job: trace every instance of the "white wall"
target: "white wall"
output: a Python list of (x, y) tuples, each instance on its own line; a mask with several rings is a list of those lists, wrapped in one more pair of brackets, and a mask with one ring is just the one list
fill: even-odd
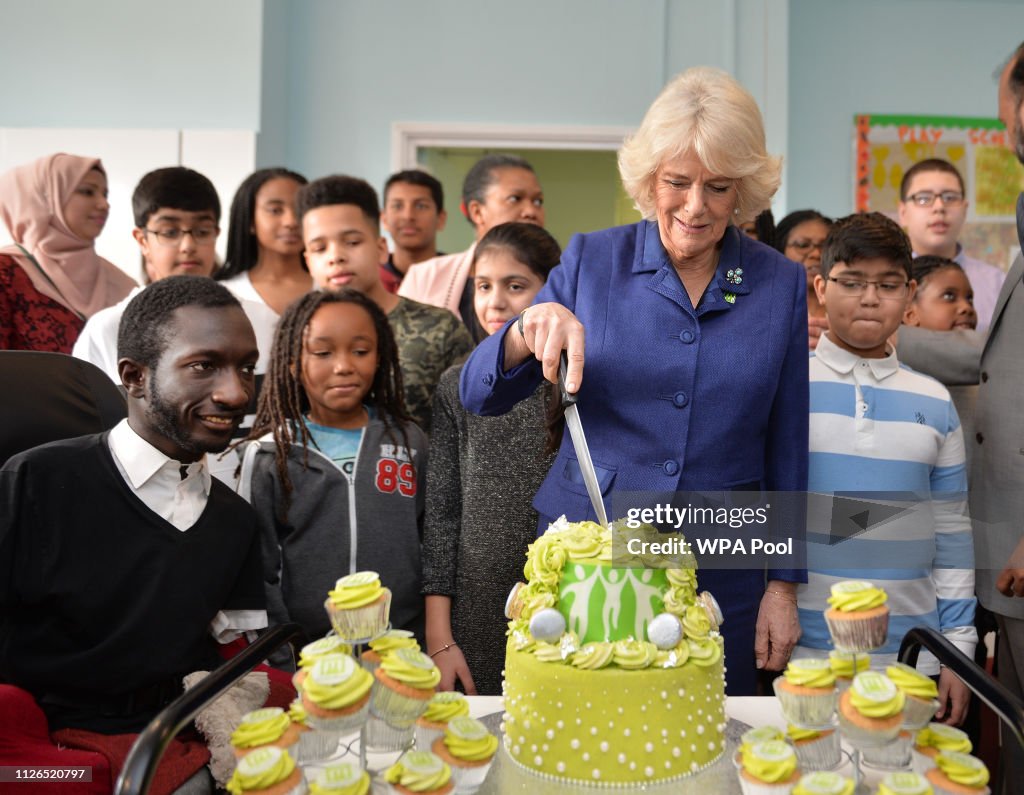
[(836, 217), (853, 211), (852, 143), (854, 113), (895, 113), (995, 117), (997, 82), (992, 73), (1024, 37), (1024, 3), (1012, 0), (803, 0), (790, 0), (788, 202), (790, 209), (813, 207)]

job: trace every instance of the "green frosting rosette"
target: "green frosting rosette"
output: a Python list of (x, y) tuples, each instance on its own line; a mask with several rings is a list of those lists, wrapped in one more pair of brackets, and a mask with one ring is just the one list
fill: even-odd
[(413, 633), (406, 630), (393, 629), (370, 641), (368, 645), (374, 651), (381, 655), (399, 648), (409, 648), (420, 649), (419, 645), (416, 640)]
[(906, 695), (922, 699), (932, 699), (938, 697), (938, 688), (936, 682), (929, 677), (919, 672), (911, 666), (901, 663), (894, 663), (886, 668), (886, 674), (901, 692)]
[(629, 670), (638, 670), (650, 667), (655, 661), (658, 650), (654, 644), (646, 641), (628, 640), (623, 640), (612, 643), (613, 661), (618, 667)]
[(522, 607), (518, 618), (528, 620), (538, 611), (545, 608), (554, 607), (557, 597), (556, 587), (547, 585), (538, 581), (533, 581), (520, 589), (518, 598)]
[(532, 652), (537, 659), (543, 662), (565, 662), (578, 651), (580, 645), (578, 637), (575, 632), (569, 631), (563, 633), (558, 643), (535, 642)]
[(815, 658), (800, 658), (791, 660), (785, 669), (784, 676), (786, 681), (793, 685), (811, 688), (832, 688), (835, 684), (835, 676), (827, 659)]
[(743, 769), (755, 778), (763, 782), (776, 783), (788, 780), (797, 771), (797, 757), (792, 747), (782, 740), (771, 740), (753, 744), (745, 749), (741, 749), (741, 762)]
[(707, 613), (702, 606), (693, 604), (687, 607), (682, 617), (683, 630), (686, 637), (693, 639), (699, 639), (706, 638), (710, 633), (711, 623)]
[(879, 785), (876, 795), (933, 795), (933, 790), (929, 782), (921, 775), (915, 772), (903, 771), (895, 771), (885, 775)]
[(257, 710), (248, 713), (243, 716), (239, 725), (232, 734), (230, 740), (232, 746), (239, 749), (252, 748), (269, 744), (279, 739), (288, 729), (291, 722), (289, 717), (281, 707), (271, 707)]
[(842, 581), (831, 586), (831, 595), (827, 600), (832, 607), (841, 612), (858, 612), (870, 610), (884, 605), (887, 600), (887, 595), (883, 590), (874, 586), (870, 582), (856, 581)]
[(454, 691), (443, 691), (437, 693), (431, 698), (426, 710), (422, 716), (423, 720), (434, 723), (446, 723), (457, 717), (469, 715), (469, 704), (464, 695)]
[(841, 677), (847, 679), (852, 679), (856, 673), (869, 669), (870, 660), (868, 656), (864, 654), (855, 654), (848, 652), (835, 650), (830, 652), (828, 657), (831, 668), (836, 677)]
[(784, 740), (784, 733), (776, 727), (767, 725), (750, 729), (743, 733), (741, 737), (739, 749), (741, 753), (754, 745), (763, 742)]
[(448, 725), (444, 735), (443, 741), (448, 750), (455, 758), (467, 761), (477, 762), (491, 758), (497, 750), (498, 744), (497, 737), (491, 734), (481, 722), (469, 716), (454, 718)]
[(792, 791), (792, 795), (854, 795), (855, 789), (854, 781), (837, 773), (829, 771), (820, 771), (803, 775)]
[(606, 642), (592, 642), (584, 644), (573, 656), (570, 662), (573, 666), (583, 670), (597, 670), (610, 664), (613, 659), (613, 645)]
[(400, 648), (383, 656), (380, 668), (391, 678), (421, 690), (427, 690), (435, 688), (440, 680), (440, 671), (430, 658), (421, 652), (414, 649)]
[(936, 765), (949, 780), (960, 785), (978, 788), (986, 786), (989, 780), (989, 771), (982, 761), (968, 754), (950, 751), (941, 753), (936, 758)]
[(452, 777), (449, 766), (433, 753), (426, 751), (408, 751), (395, 764), (385, 770), (384, 777), (388, 783), (400, 785), (414, 792), (429, 792), (444, 787)]
[(352, 574), (337, 580), (335, 588), (328, 593), (328, 598), (334, 607), (342, 609), (349, 609), (361, 607), (374, 603), (383, 595), (384, 591), (377, 572), (364, 571)]
[(302, 684), (303, 691), (313, 703), (325, 709), (332, 710), (344, 709), (361, 701), (370, 691), (374, 678), (348, 655), (330, 655), (317, 661)]
[(688, 608), (694, 604), (694, 597), (692, 593), (689, 589), (676, 586), (672, 586), (667, 589), (662, 598), (664, 606), (666, 612), (681, 618), (685, 615)]
[(555, 538), (564, 548), (569, 560), (577, 562), (593, 560), (599, 556), (602, 545), (601, 541), (602, 531), (601, 526), (594, 522), (587, 521), (573, 524), (567, 529), (556, 534)]
[(866, 717), (877, 719), (893, 717), (904, 709), (905, 697), (887, 676), (872, 671), (856, 674), (849, 692), (850, 703), (858, 712)]
[(319, 659), (330, 654), (339, 654), (352, 655), (352, 647), (333, 634), (305, 645), (300, 651), (298, 662), (298, 668), (309, 668)]
[(699, 667), (707, 667), (716, 663), (722, 656), (722, 647), (720, 643), (716, 638), (707, 637), (698, 640), (692, 639), (686, 639), (689, 651), (689, 660), (695, 665)]
[(226, 785), (226, 789), (233, 795), (242, 795), (247, 791), (267, 789), (287, 779), (295, 771), (296, 763), (287, 752), (273, 746), (252, 750), (240, 760), (234, 772)]
[(672, 668), (678, 668), (685, 664), (689, 658), (690, 648), (685, 638), (676, 646), (670, 649), (664, 650), (659, 650), (656, 655), (653, 667), (665, 669)]
[(524, 569), (524, 574), (528, 582), (538, 582), (553, 588), (557, 586), (564, 566), (568, 558), (568, 554), (565, 548), (559, 541), (559, 534), (543, 536), (528, 547), (527, 559)]
[(366, 771), (356, 764), (343, 762), (326, 766), (309, 788), (310, 795), (368, 795), (370, 788), (370, 778)]
[(960, 729), (944, 724), (934, 722), (918, 731), (915, 741), (916, 745), (923, 748), (929, 747), (934, 748), (942, 752), (949, 751), (964, 753), (970, 753), (973, 749), (972, 743), (967, 734)]
[(308, 715), (306, 710), (303, 706), (300, 699), (296, 699), (289, 705), (288, 714), (289, 719), (294, 723), (304, 726), (307, 724)]

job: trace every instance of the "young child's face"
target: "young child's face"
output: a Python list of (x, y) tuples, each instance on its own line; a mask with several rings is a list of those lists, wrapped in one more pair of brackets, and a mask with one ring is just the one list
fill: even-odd
[[(914, 176), (907, 188), (907, 199), (900, 202), (898, 212), (900, 225), (905, 228), (915, 253), (951, 256), (951, 251), (955, 246), (966, 217), (967, 208), (959, 181), (954, 174), (940, 171), (925, 171)], [(937, 196), (931, 206), (923, 207), (918, 205), (910, 198), (921, 193), (930, 193)], [(959, 201), (947, 203), (938, 196), (943, 193), (960, 197)]]
[(317, 424), (339, 428), (356, 428), (366, 425), (366, 416), (363, 406), (364, 398), (371, 391), (378, 363), (378, 338), (372, 318), (363, 307), (350, 303), (323, 304), (312, 316), (305, 332), (301, 368), (301, 382), (310, 404), (310, 419)]
[(491, 248), (477, 259), (474, 277), (474, 307), (477, 318), (481, 326), (488, 334), (492, 334), (504, 326), (507, 321), (527, 308), (543, 285), (543, 280), (526, 265), (516, 259), (507, 248)]
[(387, 245), (377, 228), (358, 206), (346, 204), (320, 206), (306, 212), (302, 220), (306, 263), (316, 288), (335, 292), (346, 286), (365, 294), (372, 294), (380, 289), (379, 266), (387, 260)]
[(946, 267), (932, 272), (923, 280), (917, 291), (915, 298), (907, 307), (904, 318), (904, 323), (934, 330), (975, 329), (977, 325), (977, 314), (973, 305), (973, 291), (965, 273), (960, 268)]
[[(216, 253), (215, 246), (219, 231), (215, 214), (211, 211), (192, 212), (168, 207), (161, 207), (150, 216), (144, 228), (137, 228), (132, 231), (144, 258), (146, 274), (154, 282), (172, 275), (183, 275), (212, 276), (216, 266)], [(179, 238), (176, 240), (168, 239), (168, 236)]]
[(302, 236), (295, 210), (295, 199), (300, 186), (298, 182), (287, 177), (278, 177), (269, 180), (260, 187), (255, 196), (253, 220), (253, 232), (261, 249), (267, 249), (283, 256), (295, 256), (303, 250)]
[(905, 269), (886, 258), (860, 259), (851, 264), (838, 262), (834, 264), (827, 279), (819, 275), (815, 277), (814, 285), (820, 303), (824, 306), (829, 323), (828, 337), (840, 347), (864, 358), (883, 358), (886, 354), (886, 341), (899, 327), (907, 305), (912, 298), (916, 284), (908, 278)]

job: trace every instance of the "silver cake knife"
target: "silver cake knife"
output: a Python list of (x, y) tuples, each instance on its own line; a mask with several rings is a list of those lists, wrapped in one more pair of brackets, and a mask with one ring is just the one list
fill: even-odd
[(607, 528), (608, 522), (600, 488), (580, 418), (577, 403), (577, 395), (568, 393), (565, 386), (567, 370), (567, 353), (563, 350), (561, 354), (559, 369), (559, 385), (561, 404), (564, 411), (564, 415), (587, 491), (601, 526)]

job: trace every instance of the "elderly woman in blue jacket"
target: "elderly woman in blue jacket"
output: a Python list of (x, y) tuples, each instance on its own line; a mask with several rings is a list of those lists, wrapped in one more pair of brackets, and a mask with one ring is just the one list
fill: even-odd
[[(752, 96), (723, 71), (695, 67), (672, 80), (651, 106), (636, 134), (626, 141), (618, 157), (623, 183), (645, 219), (636, 224), (573, 237), (534, 305), (478, 347), (463, 370), (459, 395), (467, 409), (481, 415), (501, 414), (532, 394), (542, 377), (555, 383), (561, 351), (568, 355), (567, 390), (575, 393), (606, 506), (614, 491), (652, 493), (745, 490), (805, 492), (807, 480), (808, 376), (806, 283), (803, 269), (767, 246), (747, 238), (737, 227), (765, 209), (780, 182), (781, 159), (766, 154), (762, 117)], [(757, 668), (783, 669), (800, 633), (794, 589), (807, 575), (799, 569), (717, 570), (703, 564), (699, 582), (722, 599), (730, 695), (753, 694)], [(570, 439), (565, 435), (554, 464), (534, 500), (543, 527), (562, 514), (575, 521), (594, 516)]]

